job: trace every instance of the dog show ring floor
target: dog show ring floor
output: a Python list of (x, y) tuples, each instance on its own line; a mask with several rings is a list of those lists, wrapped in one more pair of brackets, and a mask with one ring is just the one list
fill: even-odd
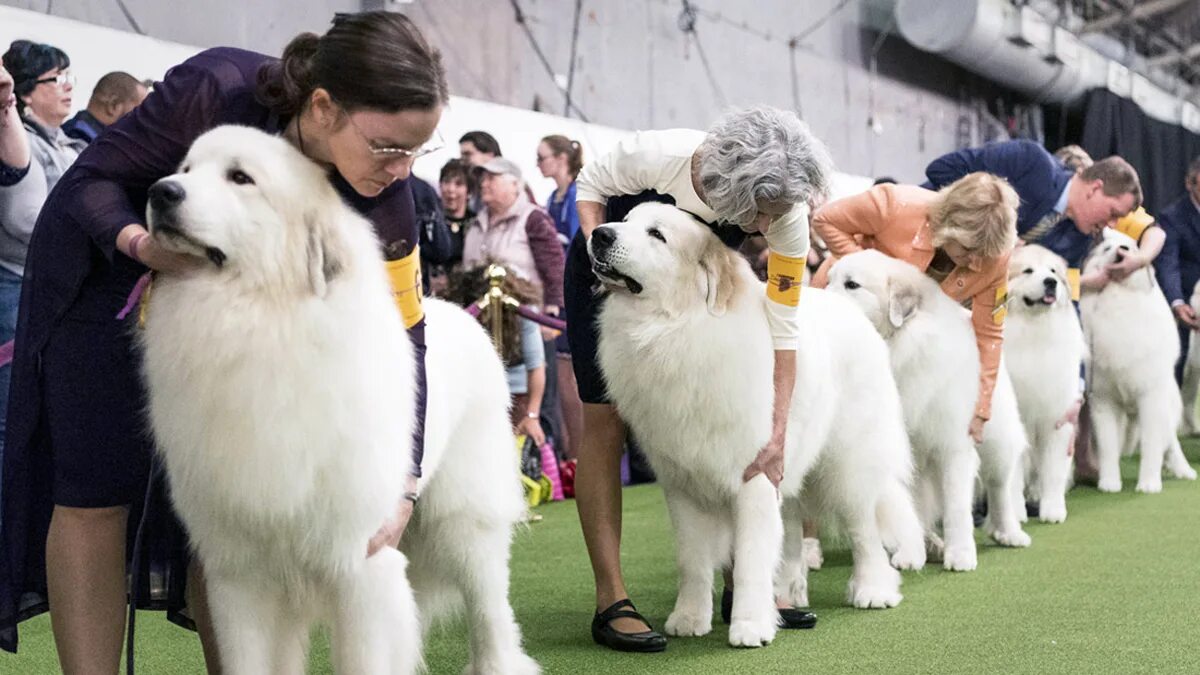
[[(1068, 520), (1060, 525), (1027, 523), (1034, 544), (1028, 549), (1003, 549), (978, 532), (979, 568), (971, 573), (951, 573), (933, 563), (921, 572), (904, 572), (904, 602), (892, 610), (857, 610), (844, 605), (851, 560), (845, 546), (826, 544), (824, 568), (810, 574), (810, 600), (820, 622), (812, 631), (780, 631), (774, 643), (763, 649), (741, 650), (727, 646), (727, 629), (716, 616), (712, 633), (702, 638), (671, 638), (666, 653), (624, 655), (594, 646), (588, 632), (593, 609), (592, 579), (574, 505), (570, 500), (537, 508), (544, 520), (522, 528), (514, 538), (511, 595), (528, 653), (541, 663), (546, 673), (673, 673), (691, 675), (743, 673), (1030, 673), (1200, 673), (1196, 642), (1200, 579), (1200, 483), (1166, 480), (1162, 495), (1135, 494), (1136, 460), (1123, 459), (1125, 486), (1121, 494), (1101, 494), (1093, 488), (1077, 487), (1068, 496)], [(623, 562), (627, 581), (638, 608), (660, 629), (672, 607), (675, 593), (673, 540), (661, 491), (654, 484), (625, 489)], [(151, 675), (204, 672), (197, 635), (169, 624), (161, 613), (143, 613), (137, 624), (137, 672)], [(0, 673), (27, 675), (59, 673), (47, 614), (22, 625), (20, 655), (0, 654)], [(467, 659), (464, 623), (457, 621), (434, 630), (424, 651), (429, 674), (461, 673)], [(308, 672), (331, 673), (327, 640), (317, 635)], [(1193, 465), (1200, 461), (1200, 441), (1188, 440), (1183, 447)]]

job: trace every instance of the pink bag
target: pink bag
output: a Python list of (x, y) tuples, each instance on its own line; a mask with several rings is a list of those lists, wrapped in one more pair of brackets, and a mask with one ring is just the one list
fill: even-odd
[(563, 485), (559, 471), (557, 458), (550, 443), (548, 441), (542, 445), (540, 449), (542, 468), (543, 473), (550, 481), (552, 488), (551, 497), (553, 501), (559, 501), (564, 499)]

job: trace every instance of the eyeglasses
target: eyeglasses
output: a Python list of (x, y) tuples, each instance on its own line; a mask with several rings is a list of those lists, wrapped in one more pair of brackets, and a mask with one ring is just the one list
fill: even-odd
[(59, 86), (64, 86), (69, 85), (74, 86), (76, 82), (76, 76), (72, 73), (63, 71), (56, 76), (35, 80), (35, 84), (44, 84), (53, 83)]
[(551, 155), (537, 155), (536, 162), (539, 165), (553, 156)]
[(365, 132), (354, 121), (352, 116), (347, 111), (346, 116), (351, 125), (367, 145), (371, 156), (381, 162), (391, 161), (398, 158), (409, 159), (415, 159), (444, 148), (444, 139), (439, 130), (435, 129), (434, 135), (424, 144), (420, 148), (410, 149), (394, 146), (376, 147), (369, 139)]

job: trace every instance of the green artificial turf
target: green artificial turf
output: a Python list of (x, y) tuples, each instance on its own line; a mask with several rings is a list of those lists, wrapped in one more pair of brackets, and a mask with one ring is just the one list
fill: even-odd
[[(540, 506), (545, 521), (528, 526), (515, 539), (511, 594), (529, 653), (550, 673), (677, 673), (690, 675), (754, 673), (1200, 673), (1196, 616), (1200, 602), (1200, 484), (1169, 480), (1159, 496), (1132, 493), (1136, 464), (1124, 461), (1125, 493), (1105, 496), (1090, 488), (1076, 488), (1068, 497), (1069, 520), (1060, 525), (1027, 524), (1034, 546), (1024, 550), (1005, 550), (981, 539), (978, 571), (952, 574), (935, 567), (904, 575), (904, 603), (891, 610), (854, 610), (843, 605), (850, 560), (845, 550), (827, 550), (825, 568), (810, 575), (812, 608), (821, 616), (815, 631), (781, 631), (773, 645), (756, 651), (728, 648), (725, 628), (717, 619), (712, 633), (704, 638), (672, 639), (665, 654), (623, 655), (593, 646), (588, 631), (592, 610), (591, 576), (573, 502)], [(655, 486), (626, 489), (624, 566), (631, 592), (640, 609), (660, 628), (673, 605), (675, 580), (673, 545), (661, 493)], [(147, 674), (202, 673), (200, 650), (195, 635), (171, 625), (159, 615), (144, 613), (138, 624), (138, 672)], [(42, 616), (23, 625), (21, 654), (0, 656), (0, 673), (40, 674), (58, 672), (48, 617)], [(430, 673), (460, 673), (467, 659), (462, 622), (434, 631), (425, 650)], [(310, 673), (330, 673), (326, 640), (317, 637)], [(1189, 458), (1196, 463), (1200, 442), (1185, 443)]]

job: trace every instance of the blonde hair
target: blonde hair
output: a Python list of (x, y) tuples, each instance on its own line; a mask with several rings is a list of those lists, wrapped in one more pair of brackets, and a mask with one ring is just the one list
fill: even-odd
[(1074, 171), (1079, 171), (1092, 165), (1094, 161), (1088, 153), (1078, 145), (1073, 144), (1061, 147), (1053, 154), (1064, 166)]
[(1014, 249), (1017, 236), (1016, 224), (1019, 197), (1013, 188), (1003, 178), (984, 172), (974, 172), (956, 181), (939, 191), (939, 198), (930, 208), (930, 220), (934, 245), (939, 247), (949, 242), (957, 243), (969, 252), (984, 258), (994, 258)]

